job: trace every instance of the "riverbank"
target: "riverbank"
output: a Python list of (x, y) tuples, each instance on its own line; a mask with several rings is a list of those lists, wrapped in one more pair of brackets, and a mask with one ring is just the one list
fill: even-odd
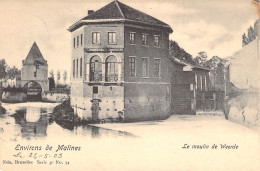
[(0, 102), (0, 115), (3, 114), (5, 114), (6, 113), (6, 109), (3, 107), (2, 106)]
[(56, 123), (63, 125), (65, 124), (72, 126), (80, 125), (90, 123), (82, 119), (76, 115), (74, 114), (74, 110), (70, 105), (70, 99), (67, 99), (67, 100), (60, 104), (56, 106), (53, 110), (53, 117)]
[(259, 99), (259, 92), (244, 92), (234, 97), (229, 100), (228, 104), (230, 108), (228, 116), (228, 120), (238, 123), (250, 128), (255, 129), (259, 129), (260, 127), (260, 117), (259, 110), (260, 112)]

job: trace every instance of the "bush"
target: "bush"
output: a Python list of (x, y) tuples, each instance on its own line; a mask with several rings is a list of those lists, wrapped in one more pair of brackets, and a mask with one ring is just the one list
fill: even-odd
[(5, 88), (4, 87), (2, 91), (5, 92), (22, 92), (26, 93), (26, 89), (20, 87), (16, 88), (18, 87), (11, 87), (9, 86)]
[(70, 105), (70, 99), (68, 99), (61, 104), (55, 107), (53, 111), (54, 121), (55, 119), (56, 123), (64, 125), (65, 124), (69, 124), (71, 126), (75, 125), (79, 125), (83, 123), (85, 122), (81, 119), (81, 118), (74, 114), (74, 110), (73, 109)]
[(0, 114), (5, 114), (6, 113), (6, 109), (1, 106), (1, 103), (0, 106)]

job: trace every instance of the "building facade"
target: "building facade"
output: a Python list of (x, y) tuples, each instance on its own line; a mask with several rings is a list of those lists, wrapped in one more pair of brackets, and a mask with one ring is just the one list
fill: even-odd
[(171, 74), (170, 79), (171, 77), (171, 112), (174, 114), (196, 114), (202, 111), (208, 111), (223, 110), (224, 95), (224, 91), (215, 91), (212, 86), (210, 79), (210, 69), (202, 66), (195, 65), (189, 64), (183, 61), (181, 61), (175, 58), (172, 58), (170, 63), (169, 68)]
[(22, 63), (21, 78), (21, 87), (26, 88), (28, 97), (33, 96), (31, 97), (35, 96), (39, 97), (38, 100), (41, 100), (41, 94), (47, 91), (49, 91), (48, 70), (48, 66), (47, 62), (43, 57), (36, 43), (34, 42), (25, 60), (24, 59)]
[(170, 81), (168, 73), (169, 34), (173, 32), (170, 26), (163, 22), (128, 6), (118, 1), (114, 1), (95, 12), (89, 10), (89, 15), (80, 20), (74, 24), (68, 29), (72, 35), (72, 51), (71, 66), (72, 70), (71, 77), (71, 104), (74, 108), (75, 113), (86, 120), (108, 120), (121, 119), (125, 121), (134, 121), (158, 119), (166, 119), (170, 114)]
[(251, 40), (246, 40), (246, 44), (244, 41), (245, 41), (243, 38), (243, 47), (233, 55), (230, 59), (230, 82), (236, 87), (240, 89), (250, 89), (254, 91), (256, 90), (259, 91), (260, 87), (260, 70), (259, 72), (260, 64), (260, 33), (259, 18), (255, 23), (254, 30), (254, 34), (255, 38)]

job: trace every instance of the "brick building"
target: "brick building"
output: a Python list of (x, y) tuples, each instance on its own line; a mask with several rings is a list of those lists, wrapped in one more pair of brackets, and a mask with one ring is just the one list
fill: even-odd
[[(223, 90), (219, 90), (214, 89), (214, 85), (212, 84), (210, 75), (211, 69), (207, 67), (196, 65), (190, 64), (172, 57), (171, 64), (169, 70), (171, 74), (170, 79), (171, 77), (171, 110), (173, 114), (195, 114), (199, 113), (203, 111), (222, 111), (224, 108), (224, 102), (225, 92), (223, 88)], [(223, 80), (222, 77), (217, 80)], [(218, 74), (221, 76), (222, 76), (222, 74)]]
[(170, 81), (168, 73), (169, 34), (173, 32), (172, 28), (167, 24), (155, 18), (117, 1), (113, 1), (104, 7), (96, 11), (89, 10), (88, 15), (69, 27), (72, 37), (71, 45), (72, 49), (71, 68), (72, 66), (71, 81), (71, 104), (74, 108), (75, 113), (87, 120), (96, 120), (117, 119), (122, 118), (126, 121), (133, 121), (157, 119), (164, 119), (170, 116)]

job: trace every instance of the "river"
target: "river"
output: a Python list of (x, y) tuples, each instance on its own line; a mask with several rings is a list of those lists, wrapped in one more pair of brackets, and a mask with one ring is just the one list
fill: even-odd
[[(85, 171), (86, 170), (242, 170), (259, 170), (260, 152), (260, 137), (258, 133), (244, 126), (226, 120), (223, 114), (215, 115), (208, 114), (198, 115), (175, 115), (164, 121), (155, 121), (131, 123), (109, 123), (92, 126), (91, 125), (77, 126), (59, 125), (52, 120), (50, 116), (53, 109), (57, 104), (49, 103), (22, 103), (18, 104), (2, 104), (7, 110), (8, 114), (0, 115), (0, 170), (73, 170)], [(15, 159), (29, 164), (7, 164), (9, 163), (15, 163)], [(20, 109), (20, 114), (14, 117), (9, 115)], [(81, 149), (79, 150), (56, 150), (62, 147), (69, 149)], [(196, 149), (192, 148), (195, 145), (197, 147), (204, 146), (209, 148)], [(236, 149), (222, 148), (222, 146), (237, 147)], [(30, 147), (30, 150), (23, 150)], [(36, 148), (42, 150), (32, 150)], [(6, 164), (2, 164), (5, 159)]]
[[(31, 140), (32, 139), (47, 139), (56, 135), (62, 135), (67, 137), (76, 135), (81, 136), (85, 138), (95, 138), (124, 136), (133, 136), (132, 134), (122, 131), (116, 131), (108, 129), (101, 128), (94, 126), (86, 125), (82, 126), (62, 125), (57, 124), (51, 117), (53, 109), (59, 103), (47, 103), (31, 102), (26, 103), (12, 104), (2, 104), (3, 107), (7, 109), (7, 114), (2, 115), (0, 118), (0, 127), (2, 134), (0, 138), (7, 141), (9, 140), (13, 141), (17, 141), (22, 138), (23, 139)], [(12, 116), (15, 112), (16, 114)]]

